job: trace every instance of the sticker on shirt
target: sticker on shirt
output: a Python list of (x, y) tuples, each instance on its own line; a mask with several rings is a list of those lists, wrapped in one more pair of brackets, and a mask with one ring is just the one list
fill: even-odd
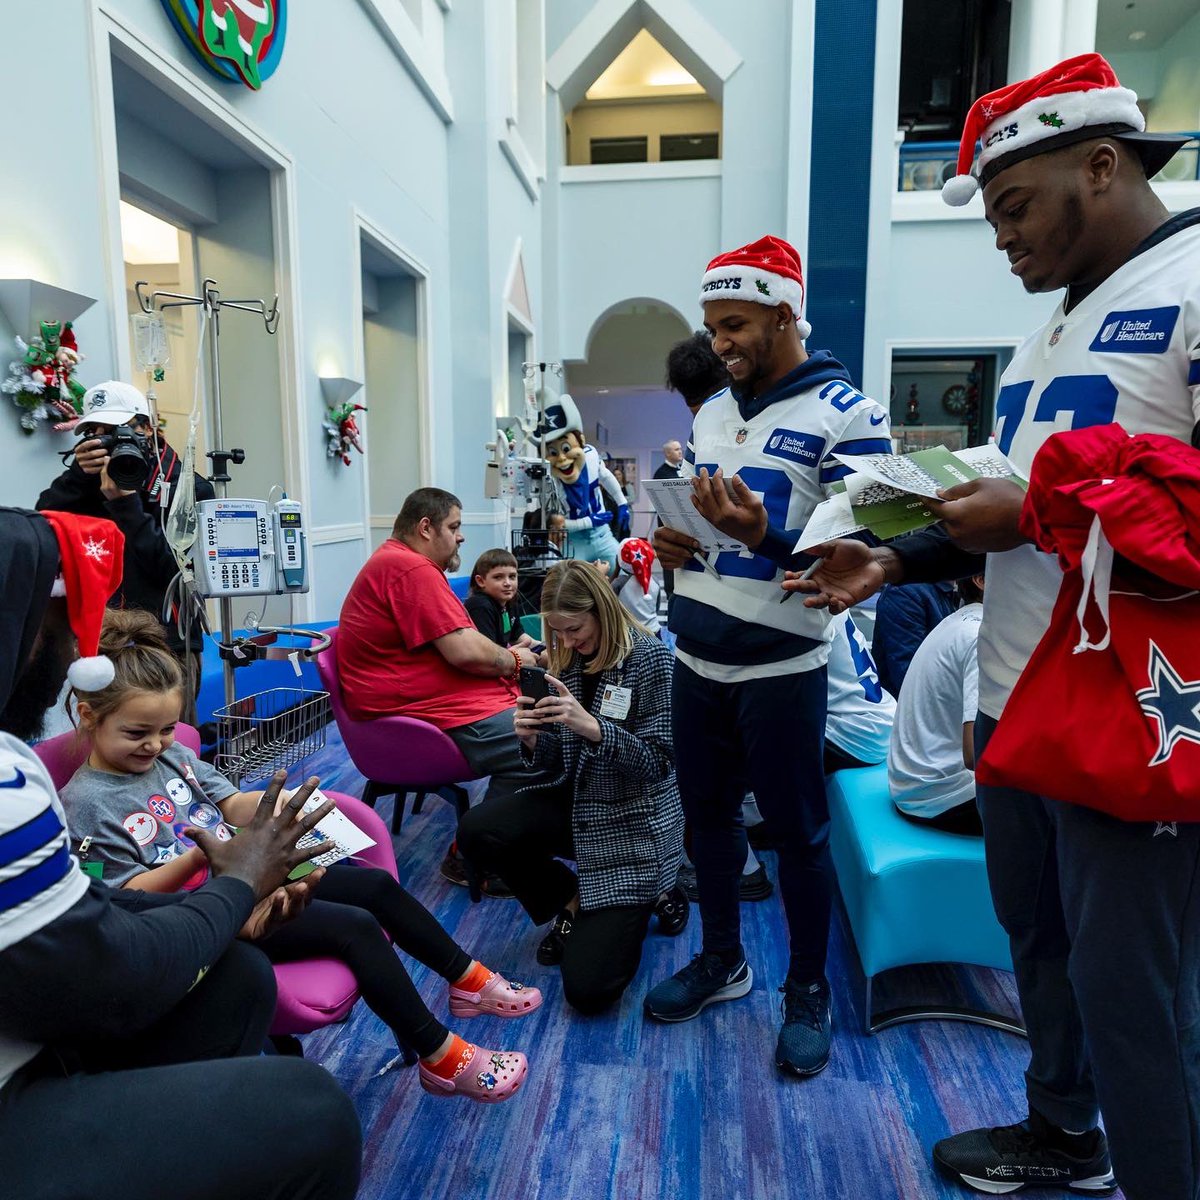
[(189, 823), (201, 829), (211, 829), (220, 823), (221, 819), (220, 812), (212, 804), (205, 802), (198, 802), (191, 805), (188, 811)]
[(196, 844), (184, 834), (184, 830), (189, 827), (187, 823), (183, 822), (177, 822), (172, 825), (172, 831), (177, 840), (185, 846), (190, 848)]
[(151, 813), (144, 811), (137, 811), (128, 815), (122, 823), (126, 831), (138, 846), (149, 846), (154, 840), (158, 831), (158, 822)]
[(1158, 354), (1166, 353), (1180, 312), (1178, 306), (1137, 310), (1112, 311), (1107, 314), (1089, 348), (1090, 352), (1107, 353)]
[(183, 848), (177, 843), (172, 843), (170, 846), (158, 847), (154, 862), (157, 864), (165, 863), (171, 861), (183, 853)]
[(214, 829), (213, 833), (217, 840), (223, 842), (231, 840), (232, 835), (228, 827), (222, 823), (217, 825)]
[(168, 823), (173, 821), (175, 814), (175, 806), (167, 797), (160, 795), (153, 795), (147, 802), (147, 808), (158, 820)]
[(627, 718), (631, 704), (632, 692), (631, 688), (608, 685), (603, 690), (600, 711), (602, 716), (619, 720)]
[(763, 447), (762, 454), (795, 462), (802, 466), (817, 467), (825, 451), (826, 439), (816, 434), (780, 428), (776, 428), (770, 435)]
[(182, 779), (175, 777), (168, 781), (166, 785), (166, 792), (175, 805), (179, 807), (184, 807), (191, 798), (192, 794), (188, 786)]

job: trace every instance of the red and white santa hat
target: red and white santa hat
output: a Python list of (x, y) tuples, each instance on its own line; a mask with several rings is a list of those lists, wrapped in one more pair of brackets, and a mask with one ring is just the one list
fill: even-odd
[(618, 556), (621, 569), (634, 577), (641, 586), (644, 594), (648, 594), (651, 576), (651, 569), (655, 557), (653, 547), (647, 540), (640, 538), (626, 538), (620, 543)]
[[(1186, 140), (1173, 135), (1144, 134), (1145, 123), (1134, 92), (1121, 86), (1110, 64), (1098, 53), (1089, 53), (1070, 58), (1031, 78), (1005, 86), (978, 98), (967, 114), (960, 144), (956, 175), (946, 181), (941, 191), (945, 203), (956, 207), (964, 205), (1000, 171), (1026, 158), (1091, 138), (1111, 136), (1134, 143), (1148, 176), (1156, 173)], [(978, 161), (971, 167), (977, 142), (981, 148)]]
[(700, 297), (701, 305), (714, 300), (733, 300), (759, 303), (771, 306), (786, 303), (790, 306), (802, 341), (812, 333), (811, 326), (804, 318), (805, 291), (800, 256), (793, 246), (781, 239), (768, 235), (738, 249), (719, 255), (710, 261), (703, 276)]
[(113, 681), (115, 670), (112, 660), (97, 653), (106, 602), (120, 587), (123, 571), (124, 536), (110, 520), (46, 510), (42, 515), (50, 525), (58, 543), (60, 558), (60, 574), (52, 586), (51, 596), (66, 596), (69, 623), (78, 643), (79, 656), (68, 669), (68, 682), (80, 692), (97, 692)]

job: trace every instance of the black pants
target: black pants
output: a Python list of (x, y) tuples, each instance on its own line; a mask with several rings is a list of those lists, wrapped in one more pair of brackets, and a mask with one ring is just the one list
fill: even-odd
[(366, 1004), (392, 1029), (398, 1041), (408, 1045), (422, 1058), (434, 1052), (447, 1036), (447, 1030), (426, 1007), (385, 933), (399, 948), (449, 981), (459, 978), (472, 961), (425, 908), (385, 870), (341, 864), (329, 868), (317, 891), (318, 898), (299, 916), (259, 943), (272, 962), (282, 963), (317, 957), (332, 957), (345, 963), (354, 975)]
[[(1128, 1200), (1193, 1200), (1200, 1192), (1200, 823), (1122, 822), (1097, 811), (1019, 791), (979, 786), (989, 881), (997, 915), (1009, 938), (1032, 1058), (1026, 1076), (1028, 1103), (1054, 1124), (1076, 1131), (1092, 1127), (1102, 1111), (1117, 1178)], [(997, 722), (980, 713), (974, 728), (978, 762)]]
[[(546, 924), (578, 894), (577, 875), (557, 856), (572, 857), (571, 794), (565, 789), (549, 789), (488, 800), (468, 812), (458, 825), (458, 845), (479, 871), (501, 876), (536, 924)], [(653, 907), (653, 903), (579, 911), (567, 936), (561, 970), (565, 999), (583, 1013), (598, 1013), (616, 1003), (636, 974)]]
[[(46, 1050), (0, 1090), (0, 1150), (4, 1194), (28, 1200), (215, 1200), (351, 1200), (358, 1188), (362, 1133), (352, 1104), (325, 1070), (301, 1060), (257, 1057), (275, 1008), (275, 983), (269, 964), (255, 947), (236, 942), (172, 1013), (138, 1035), (105, 1045), (65, 1047), (61, 1058), (84, 1062), (93, 1073), (64, 1074), (58, 1056)], [(162, 1139), (156, 1130), (185, 1113), (196, 1114), (194, 1153)]]
[(672, 722), (680, 793), (692, 837), (691, 856), (696, 867), (704, 949), (733, 963), (743, 955), (740, 937), (739, 882), (746, 859), (747, 845), (741, 806), (746, 792), (751, 790), (778, 843), (780, 889), (790, 932), (789, 977), (802, 983), (824, 975), (832, 897), (828, 846), (829, 822), (823, 767), (828, 675), (824, 667), (801, 673), (731, 684), (708, 681), (677, 660), (673, 673)]
[(925, 817), (897, 808), (900, 815), (916, 825), (935, 828), (942, 831), (971, 836), (982, 836), (983, 828), (977, 801), (973, 799), (954, 806), (932, 817)]

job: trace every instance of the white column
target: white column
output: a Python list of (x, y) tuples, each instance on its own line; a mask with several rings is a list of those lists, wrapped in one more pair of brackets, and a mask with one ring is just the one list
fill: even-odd
[(1008, 76), (1010, 81), (1021, 80), (1047, 68), (1061, 59), (1065, 10), (1068, 0), (1013, 0), (1010, 33)]
[(1098, 0), (1065, 0), (1065, 13), (1063, 28), (1062, 59), (1096, 50), (1096, 38), (1098, 7)]
[(1024, 79), (1051, 66), (1062, 59), (1095, 50), (1098, 0), (1013, 0), (1012, 7), (1008, 69), (1009, 82)]

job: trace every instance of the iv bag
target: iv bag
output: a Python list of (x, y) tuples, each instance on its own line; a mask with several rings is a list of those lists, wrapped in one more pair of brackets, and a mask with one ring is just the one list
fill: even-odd
[(165, 367), (169, 361), (169, 345), (162, 314), (158, 312), (132, 314), (131, 319), (136, 364), (139, 371), (146, 372)]
[(181, 570), (185, 570), (187, 564), (191, 558), (198, 527), (195, 492), (195, 458), (197, 435), (197, 422), (193, 419), (189, 424), (188, 436), (182, 460), (175, 496), (168, 515), (165, 531), (168, 543)]

